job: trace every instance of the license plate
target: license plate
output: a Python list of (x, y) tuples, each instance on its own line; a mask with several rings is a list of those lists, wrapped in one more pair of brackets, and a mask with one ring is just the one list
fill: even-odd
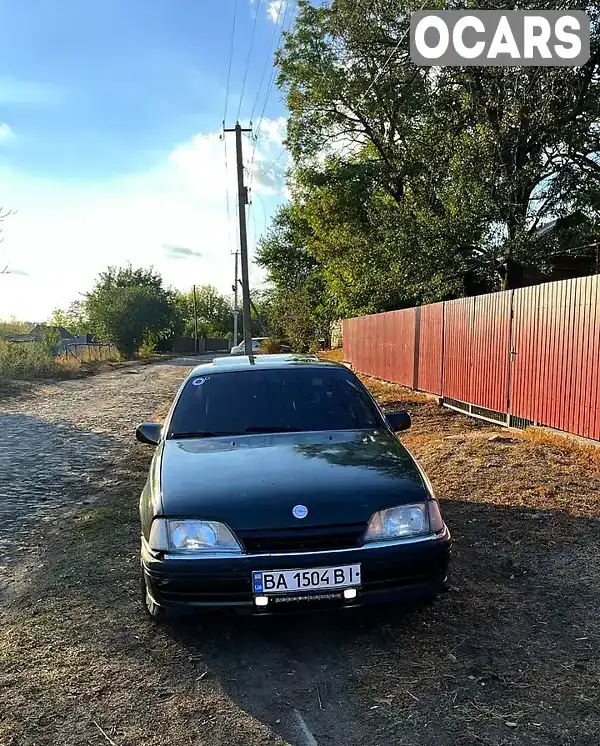
[(309, 590), (332, 589), (341, 589), (360, 586), (361, 582), (361, 568), (359, 563), (355, 565), (309, 569), (272, 571), (256, 571), (252, 573), (253, 589), (255, 594), (265, 595), (304, 592)]

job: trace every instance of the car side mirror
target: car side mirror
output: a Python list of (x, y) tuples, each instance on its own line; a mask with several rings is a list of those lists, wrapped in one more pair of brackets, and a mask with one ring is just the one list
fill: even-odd
[(411, 418), (408, 412), (402, 410), (397, 412), (389, 413), (385, 415), (388, 424), (394, 432), (398, 432), (406, 430), (411, 427)]
[(136, 440), (141, 443), (151, 445), (158, 445), (162, 435), (162, 425), (157, 423), (142, 423), (136, 430)]

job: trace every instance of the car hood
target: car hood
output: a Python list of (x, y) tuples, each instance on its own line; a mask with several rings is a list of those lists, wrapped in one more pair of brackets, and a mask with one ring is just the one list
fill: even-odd
[[(175, 517), (192, 517), (219, 520), (236, 529), (324, 526), (334, 523), (353, 523), (367, 521), (376, 510), (395, 505), (426, 499), (428, 493), (418, 468), (410, 454), (393, 434), (386, 430), (314, 433), (297, 433), (202, 439), (168, 440), (162, 444), (160, 483), (163, 515)], [(308, 508), (308, 514), (302, 521), (294, 517), (291, 510), (300, 503)]]

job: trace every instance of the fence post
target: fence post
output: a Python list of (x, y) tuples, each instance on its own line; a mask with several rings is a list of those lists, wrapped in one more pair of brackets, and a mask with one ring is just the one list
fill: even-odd
[(421, 312), (421, 307), (419, 306), (415, 308), (414, 349), (413, 376), (413, 390), (418, 390), (419, 367), (420, 345)]
[(446, 319), (446, 303), (444, 300), (442, 303), (442, 326), (441, 330), (442, 334), (441, 355), (440, 384), (440, 397), (443, 403), (444, 395), (444, 385), (445, 363), (445, 341)]
[(506, 423), (510, 428), (511, 420), (511, 400), (513, 357), (512, 352), (513, 348), (514, 316), (514, 297), (515, 289), (510, 289), (509, 331), (508, 348), (507, 361), (507, 380), (506, 403)]

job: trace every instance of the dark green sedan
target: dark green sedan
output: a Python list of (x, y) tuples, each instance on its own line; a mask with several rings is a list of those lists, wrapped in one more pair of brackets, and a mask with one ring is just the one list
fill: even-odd
[(137, 440), (157, 446), (140, 502), (142, 591), (145, 608), (152, 617), (160, 618), (167, 609), (216, 608), (265, 614), (331, 607), (347, 608), (374, 602), (417, 602), (431, 599), (444, 590), (452, 542), (427, 478), (394, 433), (411, 425), (407, 412), (384, 415), (362, 382), (346, 367), (308, 356), (268, 355), (257, 357), (222, 358), (194, 369), (182, 384), (163, 426), (148, 423), (138, 426)]

